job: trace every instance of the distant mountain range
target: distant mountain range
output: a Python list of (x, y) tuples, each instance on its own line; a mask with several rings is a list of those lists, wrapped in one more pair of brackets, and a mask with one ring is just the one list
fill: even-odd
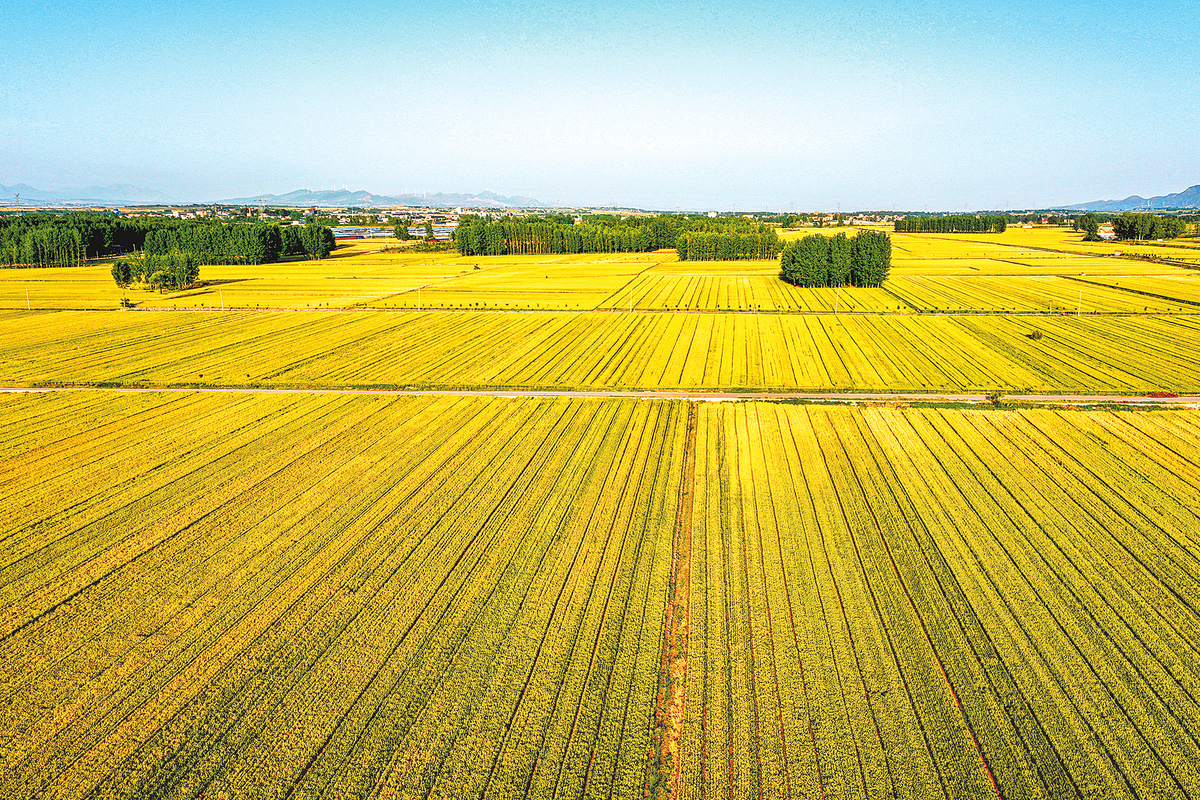
[(19, 201), (23, 205), (154, 205), (167, 203), (169, 198), (157, 191), (125, 184), (110, 186), (93, 186), (81, 188), (71, 188), (54, 191), (38, 189), (23, 183), (10, 186), (0, 185), (0, 205), (13, 205)]
[[(427, 206), (489, 208), (538, 208), (546, 206), (534, 198), (516, 196), (510, 197), (487, 191), (477, 194), (450, 193), (410, 194), (391, 196), (373, 194), (364, 190), (354, 191), (337, 190), (319, 191), (301, 189), (281, 195), (266, 194), (215, 201), (223, 205), (256, 205), (260, 202), (274, 206), (307, 207), (334, 207)], [(95, 186), (57, 190), (43, 190), (22, 183), (10, 186), (0, 185), (0, 206), (13, 206), (19, 201), (22, 205), (39, 206), (140, 205), (194, 204), (208, 201), (184, 200), (170, 197), (161, 192), (129, 185)]]
[(1068, 210), (1115, 212), (1138, 210), (1156, 210), (1200, 208), (1200, 184), (1189, 187), (1182, 192), (1147, 198), (1134, 195), (1121, 200), (1106, 200), (1059, 207)]
[(308, 206), (323, 207), (439, 206), (443, 207), (532, 208), (545, 207), (541, 202), (533, 198), (517, 196), (509, 197), (486, 191), (480, 194), (438, 193), (407, 194), (391, 196), (373, 194), (363, 190), (353, 191), (337, 190), (317, 191), (302, 189), (280, 195), (267, 194), (259, 196), (234, 198), (217, 202), (222, 204), (239, 205), (256, 205), (260, 200), (266, 205), (300, 207)]
[[(380, 207), (384, 206), (498, 208), (543, 208), (548, 207), (533, 197), (505, 196), (489, 191), (476, 194), (454, 193), (408, 193), (400, 195), (379, 195), (364, 191), (299, 189), (285, 194), (266, 194), (218, 200), (218, 204), (254, 206), (261, 202), (273, 206), (306, 207)], [(185, 200), (151, 189), (124, 184), (53, 190), (41, 190), (23, 183), (10, 186), (0, 185), (0, 206), (16, 205), (18, 193), (20, 204), (31, 206), (89, 206), (195, 204), (211, 202), (193, 199)], [(1200, 183), (1177, 193), (1147, 198), (1135, 195), (1121, 200), (1105, 200), (1053, 207), (1065, 210), (1109, 212), (1200, 208)]]

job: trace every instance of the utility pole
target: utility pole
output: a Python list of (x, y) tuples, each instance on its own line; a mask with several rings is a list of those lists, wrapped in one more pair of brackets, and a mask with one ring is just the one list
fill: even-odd
[(221, 310), (224, 311), (225, 309), (223, 301), (223, 290), (219, 288), (220, 299), (221, 305)]
[(840, 301), (840, 286), (839, 286), (836, 293), (835, 298), (835, 314), (837, 314), (839, 309)]
[(1077, 317), (1079, 317), (1081, 313), (1082, 293), (1083, 289), (1081, 287), (1080, 291), (1078, 304), (1077, 309)]
[(26, 289), (27, 301), (27, 310), (31, 310), (31, 307), (29, 297), (29, 291), (27, 287)]

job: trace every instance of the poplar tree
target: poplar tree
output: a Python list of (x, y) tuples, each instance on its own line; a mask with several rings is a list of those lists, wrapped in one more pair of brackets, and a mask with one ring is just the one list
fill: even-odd
[(828, 286), (841, 286), (850, 283), (852, 270), (852, 243), (844, 233), (839, 233), (829, 240)]
[(122, 288), (127, 288), (130, 284), (132, 280), (132, 272), (130, 262), (126, 259), (116, 259), (113, 264), (111, 270), (112, 277), (117, 285)]
[(851, 283), (856, 286), (865, 287), (879, 287), (890, 275), (891, 256), (891, 240), (886, 234), (874, 231), (859, 231), (852, 240), (851, 263)]

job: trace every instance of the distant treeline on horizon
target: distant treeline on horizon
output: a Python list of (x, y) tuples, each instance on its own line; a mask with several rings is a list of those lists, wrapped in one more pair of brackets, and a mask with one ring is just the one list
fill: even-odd
[(894, 231), (912, 233), (949, 233), (960, 232), (983, 233), (991, 232), (1002, 233), (1007, 229), (1008, 216), (955, 214), (949, 215), (912, 216), (894, 221)]

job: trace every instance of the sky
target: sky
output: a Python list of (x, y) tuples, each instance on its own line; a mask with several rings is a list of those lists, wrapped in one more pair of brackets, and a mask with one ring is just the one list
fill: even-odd
[(1179, 191), (1200, 181), (1200, 0), (1144, 2), (784, 2), (571, 2), (505, 1), (254, 3), (19, 2), (0, 0), (0, 182), (48, 189), (130, 183), (196, 202), (309, 189), (364, 189), (373, 193), (494, 191), (557, 204), (703, 210), (1018, 209)]

